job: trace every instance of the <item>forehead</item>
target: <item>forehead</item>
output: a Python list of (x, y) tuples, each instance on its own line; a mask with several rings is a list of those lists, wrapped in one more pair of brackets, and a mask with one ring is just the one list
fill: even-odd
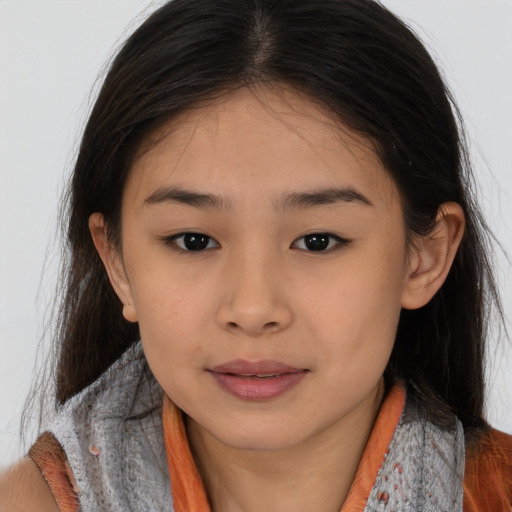
[(286, 88), (272, 89), (262, 87), (257, 89), (241, 88), (200, 107), (185, 112), (171, 120), (149, 138), (143, 146), (130, 174), (125, 191), (130, 201), (139, 202), (160, 187), (176, 185), (230, 195), (242, 201), (244, 195), (258, 194), (260, 198), (275, 196), (280, 192), (338, 186), (364, 188), (376, 203), (388, 203), (397, 197), (396, 187), (377, 155), (372, 142), (349, 129), (324, 108), (305, 95)]

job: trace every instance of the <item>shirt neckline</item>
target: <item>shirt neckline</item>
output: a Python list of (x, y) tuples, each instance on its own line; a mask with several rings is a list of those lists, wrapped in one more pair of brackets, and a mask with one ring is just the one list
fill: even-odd
[[(184, 424), (182, 411), (164, 394), (162, 412), (164, 437), (172, 491), (174, 512), (211, 512), (206, 493), (198, 470), (192, 456)], [(353, 482), (346, 500), (342, 507), (340, 512), (362, 512), (366, 505), (367, 500), (384, 459), (405, 404), (405, 388), (401, 385), (396, 383), (389, 391), (385, 397), (364, 451)]]

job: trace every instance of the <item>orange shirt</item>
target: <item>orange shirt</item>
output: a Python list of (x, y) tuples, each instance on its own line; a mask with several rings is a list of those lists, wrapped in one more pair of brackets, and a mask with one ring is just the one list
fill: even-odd
[[(477, 444), (466, 447), (466, 460), (464, 484), (464, 512), (512, 512), (512, 436), (490, 429), (481, 438)], [(166, 396), (163, 405), (164, 435), (173, 495), (174, 512), (211, 512), (203, 485), (190, 451), (181, 412)], [(362, 512), (374, 483), (405, 404), (405, 390), (400, 386), (395, 386), (389, 392), (382, 406), (364, 452), (352, 486), (341, 512)], [(51, 489), (62, 512), (79, 512), (79, 506), (73, 487), (73, 478), (63, 450), (51, 433), (44, 433), (28, 453), (40, 468)]]
[(464, 511), (471, 512), (493, 512), (512, 511), (512, 437), (496, 430), (489, 430), (479, 441), (475, 446), (467, 447), (464, 486)]

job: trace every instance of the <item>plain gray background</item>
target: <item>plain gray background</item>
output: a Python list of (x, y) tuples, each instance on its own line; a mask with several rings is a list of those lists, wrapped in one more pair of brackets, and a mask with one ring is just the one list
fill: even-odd
[[(36, 349), (52, 304), (59, 253), (57, 231), (57, 203), (72, 165), (81, 130), (94, 96), (94, 86), (105, 63), (125, 37), (160, 3), (147, 0), (32, 0), (0, 0), (0, 290), (0, 468), (21, 455), (18, 445), (19, 415), (32, 378)], [(407, 20), (428, 45), (440, 65), (466, 119), (476, 166), (482, 205), (490, 224), (507, 253), (512, 254), (512, 124), (512, 0), (383, 0), (383, 4)], [(512, 434), (512, 354), (508, 340), (496, 345), (494, 334), (491, 341), (491, 356), (487, 376), (491, 389), (488, 402), (488, 416), (494, 426)], [(506, 314), (512, 316), (512, 269), (503, 256), (498, 255), (498, 270)]]

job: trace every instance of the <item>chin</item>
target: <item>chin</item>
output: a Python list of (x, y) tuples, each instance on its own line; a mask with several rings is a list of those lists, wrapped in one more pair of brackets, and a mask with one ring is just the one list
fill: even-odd
[(276, 451), (288, 449), (299, 444), (305, 440), (308, 436), (302, 436), (290, 435), (290, 429), (280, 429), (272, 428), (255, 430), (241, 427), (234, 432), (224, 432), (216, 438), (224, 444), (235, 449), (251, 451)]
[(240, 440), (234, 443), (231, 439), (227, 444), (232, 448), (245, 451), (264, 452), (271, 452), (285, 450), (293, 447), (296, 443), (291, 443), (289, 439), (285, 441), (280, 439), (276, 440), (270, 440), (268, 438)]

